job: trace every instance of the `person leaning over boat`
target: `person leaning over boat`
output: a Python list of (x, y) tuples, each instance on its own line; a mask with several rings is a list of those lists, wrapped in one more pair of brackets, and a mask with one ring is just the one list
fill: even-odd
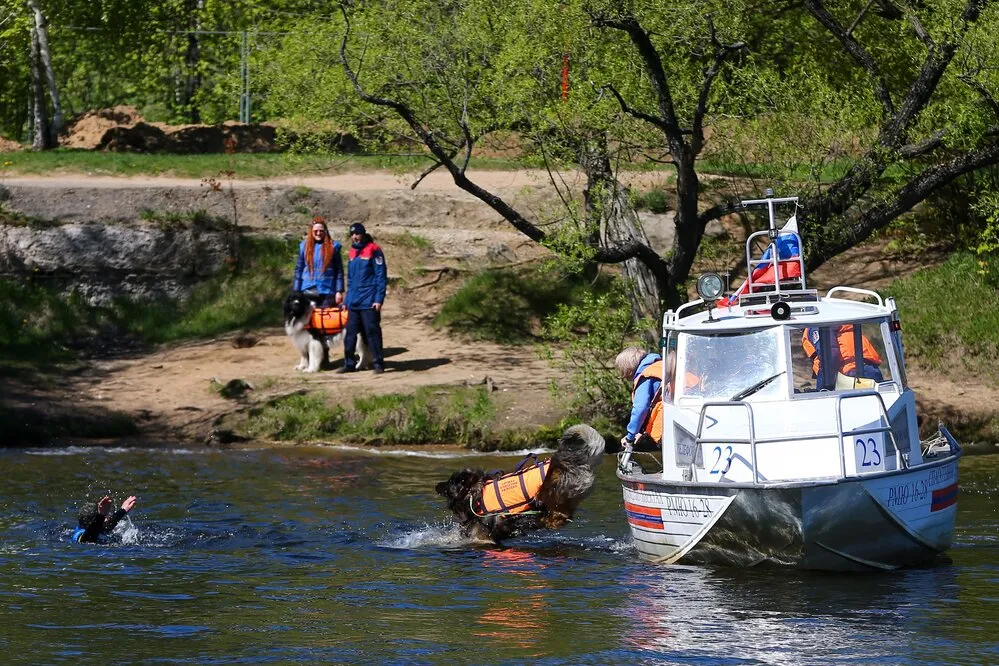
[(663, 374), (662, 357), (656, 353), (647, 353), (637, 347), (628, 347), (618, 354), (615, 360), (615, 365), (623, 380), (632, 382), (632, 408), (626, 434), (621, 441), (622, 446), (635, 448), (658, 447), (662, 437), (662, 378)]
[(311, 300), (316, 307), (329, 307), (341, 304), (343, 300), (344, 282), (343, 265), (340, 252), (340, 243), (331, 239), (325, 219), (316, 215), (307, 234), (300, 244), (293, 284), (293, 291), (302, 292)]
[(843, 324), (836, 329), (835, 338), (836, 344), (832, 346), (833, 359), (839, 366), (836, 378), (828, 377), (828, 383), (822, 368), (821, 338), (820, 329), (816, 327), (804, 328), (802, 336), (802, 346), (806, 354), (812, 361), (812, 373), (816, 380), (817, 390), (827, 389), (834, 380), (838, 390), (861, 386), (859, 380), (867, 379), (876, 382), (884, 381), (883, 374), (880, 368), (882, 359), (868, 338), (861, 334), (862, 363), (859, 373), (857, 369), (854, 332), (854, 324)]

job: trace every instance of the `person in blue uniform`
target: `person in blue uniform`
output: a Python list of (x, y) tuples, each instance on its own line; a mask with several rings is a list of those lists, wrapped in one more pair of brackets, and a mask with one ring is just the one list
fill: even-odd
[(119, 522), (134, 506), (137, 500), (136, 496), (130, 496), (124, 500), (119, 510), (111, 514), (112, 501), (110, 495), (105, 495), (101, 500), (84, 508), (79, 515), (78, 526), (71, 538), (72, 542), (83, 543), (99, 543), (102, 537), (111, 533)]
[(341, 304), (343, 300), (344, 282), (340, 243), (331, 238), (325, 220), (320, 216), (315, 217), (308, 233), (300, 243), (293, 284), (293, 291), (305, 293), (316, 307), (330, 307)]
[(380, 321), (387, 285), (387, 267), (382, 250), (373, 240), (361, 223), (354, 223), (349, 228), (351, 247), (348, 254), (347, 275), (347, 289), (344, 301), (349, 313), (344, 342), (345, 365), (335, 371), (339, 373), (355, 371), (355, 353), (358, 334), (363, 333), (373, 357), (373, 371), (377, 374), (384, 372), (382, 336)]

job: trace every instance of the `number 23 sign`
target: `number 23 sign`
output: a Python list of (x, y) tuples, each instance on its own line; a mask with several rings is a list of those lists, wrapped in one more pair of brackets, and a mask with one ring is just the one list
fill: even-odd
[(856, 437), (854, 443), (857, 472), (861, 474), (885, 469), (884, 464), (884, 439), (879, 437), (866, 436), (868, 437)]

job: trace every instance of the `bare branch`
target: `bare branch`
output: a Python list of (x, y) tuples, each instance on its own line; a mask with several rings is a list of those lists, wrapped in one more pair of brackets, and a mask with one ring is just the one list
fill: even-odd
[[(972, 151), (952, 159), (926, 168), (898, 190), (891, 199), (871, 207), (846, 226), (846, 233), (840, 234), (831, 240), (821, 240), (812, 244), (812, 249), (807, 258), (806, 265), (811, 270), (843, 251), (865, 240), (877, 230), (883, 228), (900, 215), (910, 210), (930, 194), (961, 176), (981, 168), (999, 164), (999, 139)], [(999, 127), (993, 127), (985, 134), (999, 137)]]
[(693, 118), (693, 133), (692, 152), (695, 156), (700, 153), (703, 143), (703, 121), (706, 111), (708, 98), (712, 84), (720, 70), (721, 65), (728, 56), (746, 48), (744, 42), (738, 42), (731, 44), (723, 44), (718, 40), (712, 18), (709, 15), (706, 19), (708, 25), (710, 40), (714, 49), (714, 57), (712, 63), (705, 71)]
[(999, 119), (999, 102), (983, 84), (971, 74), (961, 74), (958, 78), (967, 85), (977, 92), (985, 105), (990, 109), (997, 119)]
[[(649, 123), (657, 127), (666, 133), (669, 129), (662, 119), (637, 110), (630, 107), (620, 94), (612, 84), (606, 84), (599, 90), (609, 90), (617, 100), (623, 112), (631, 116)], [(678, 131), (684, 131), (679, 128), (674, 128)]]
[(868, 0), (868, 2), (862, 10), (858, 14), (851, 25), (846, 31), (846, 35), (850, 36), (862, 20), (873, 4), (876, 0)]
[(917, 36), (929, 50), (935, 48), (935, 43), (928, 31), (924, 27), (916, 14), (911, 7), (907, 6), (906, 7), (905, 13)]
[(658, 52), (652, 42), (649, 34), (634, 17), (629, 15), (619, 19), (612, 19), (600, 16), (591, 15), (591, 19), (595, 26), (611, 28), (625, 32), (637, 49), (643, 62), (657, 100), (660, 120), (675, 159), (679, 160), (685, 148), (683, 133), (679, 129), (679, 125), (666, 72)]
[(887, 117), (894, 114), (894, 106), (889, 89), (873, 57), (848, 33), (826, 9), (820, 0), (804, 0), (804, 4), (811, 14), (837, 38), (847, 52), (861, 68), (866, 71), (874, 89), (875, 96), (881, 105), (883, 116)]
[(922, 156), (934, 150), (943, 145), (943, 138), (947, 131), (942, 129), (936, 131), (931, 135), (918, 143), (902, 146), (899, 150), (899, 155), (906, 159), (910, 159)]

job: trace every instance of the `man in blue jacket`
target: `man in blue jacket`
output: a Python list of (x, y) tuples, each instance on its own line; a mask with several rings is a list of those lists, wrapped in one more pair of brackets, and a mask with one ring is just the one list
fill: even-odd
[(387, 266), (381, 249), (366, 232), (365, 227), (360, 223), (355, 223), (350, 226), (351, 247), (348, 255), (346, 305), (349, 312), (344, 343), (345, 364), (335, 372), (339, 373), (352, 372), (355, 368), (355, 352), (357, 336), (362, 330), (373, 357), (373, 371), (377, 374), (384, 372), (384, 367), (380, 311), (386, 294), (387, 278)]

